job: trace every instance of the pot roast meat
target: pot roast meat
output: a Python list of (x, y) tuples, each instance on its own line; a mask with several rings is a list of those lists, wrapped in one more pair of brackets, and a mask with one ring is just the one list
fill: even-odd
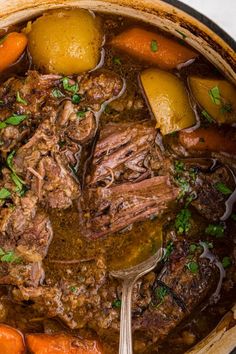
[[(147, 308), (142, 313), (142, 315), (135, 316), (133, 320), (133, 327), (134, 331), (140, 331), (144, 337), (155, 342), (160, 342), (185, 318), (199, 305), (201, 304), (206, 297), (211, 295), (215, 291), (217, 283), (219, 279), (219, 271), (214, 264), (211, 264), (208, 259), (200, 258), (200, 253), (190, 254), (188, 244), (179, 242), (175, 244), (175, 250), (170, 257), (169, 262), (165, 265), (160, 274), (158, 274), (156, 280), (153, 285), (153, 289), (152, 300)], [(196, 271), (190, 271), (189, 266), (190, 261), (198, 267)]]
[(151, 160), (159, 160), (158, 148), (155, 144), (156, 132), (155, 125), (151, 122), (145, 121), (141, 123), (121, 123), (117, 124), (111, 123), (107, 124), (102, 130), (98, 141), (95, 148), (92, 164), (91, 173), (87, 178), (87, 183), (92, 186), (99, 184), (104, 184), (117, 183), (128, 181), (142, 180), (152, 175), (151, 164)]
[(159, 215), (165, 212), (170, 203), (174, 201), (178, 195), (179, 189), (171, 185), (168, 176), (159, 176), (131, 184), (127, 183), (107, 188), (99, 187), (96, 189), (88, 189), (87, 194), (84, 195), (84, 199), (89, 208), (86, 213), (85, 211), (84, 219), (87, 219), (84, 231), (87, 237), (97, 238), (113, 232), (121, 230), (135, 222), (144, 220), (149, 217), (155, 215)]

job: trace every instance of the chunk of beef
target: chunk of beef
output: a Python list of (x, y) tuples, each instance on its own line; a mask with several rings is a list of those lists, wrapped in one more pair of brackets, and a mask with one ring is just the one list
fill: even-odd
[[(201, 258), (199, 252), (192, 254), (190, 259), (189, 247), (185, 244), (180, 243), (176, 245), (176, 249), (172, 254), (169, 261), (158, 276), (153, 285), (153, 295), (148, 307), (143, 311), (141, 315), (137, 315), (133, 320), (133, 330), (140, 332), (148, 339), (158, 342), (163, 339), (186, 317), (209, 295), (214, 292), (219, 276), (219, 271), (215, 265), (205, 258)], [(194, 263), (198, 267), (196, 271), (191, 271), (188, 266), (190, 262)]]
[(151, 176), (152, 174), (152, 161), (158, 161), (160, 156), (158, 152), (158, 148), (155, 144), (156, 132), (154, 124), (147, 121), (140, 123), (133, 123), (107, 124), (101, 132), (100, 137), (96, 145), (92, 164), (91, 173), (87, 178), (87, 183), (92, 186), (102, 182), (103, 185), (114, 183), (118, 183), (126, 181), (132, 181), (141, 180)]
[(135, 222), (144, 220), (151, 216), (165, 212), (170, 203), (174, 201), (178, 194), (178, 188), (171, 186), (167, 176), (160, 176), (144, 180), (133, 184), (127, 183), (108, 188), (104, 187), (105, 188), (100, 187), (96, 189), (88, 189), (87, 193), (84, 197), (85, 205), (88, 205), (88, 209), (85, 213), (84, 220), (87, 216), (86, 226), (84, 231), (87, 236), (95, 238), (100, 237), (113, 232), (118, 231), (126, 227)]
[(32, 189), (38, 197), (40, 203), (47, 206), (50, 208), (58, 208), (62, 209), (67, 208), (71, 205), (73, 200), (78, 198), (80, 194), (80, 189), (79, 185), (72, 176), (70, 172), (64, 166), (58, 154), (53, 158), (48, 156), (41, 159), (36, 170), (37, 174), (33, 176), (32, 181)]
[(78, 77), (80, 88), (79, 92), (85, 99), (86, 105), (96, 111), (100, 110), (102, 104), (109, 101), (114, 100), (121, 92), (124, 85), (123, 81), (120, 76), (115, 73), (108, 71), (96, 71), (86, 75)]

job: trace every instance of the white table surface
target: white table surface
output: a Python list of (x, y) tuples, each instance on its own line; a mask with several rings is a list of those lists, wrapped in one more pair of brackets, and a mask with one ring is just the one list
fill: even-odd
[(217, 24), (236, 40), (236, 0), (179, 0), (184, 3), (194, 8), (212, 20)]

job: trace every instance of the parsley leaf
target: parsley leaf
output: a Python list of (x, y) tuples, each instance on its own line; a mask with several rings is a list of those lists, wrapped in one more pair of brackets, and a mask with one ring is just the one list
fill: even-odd
[(215, 188), (220, 192), (225, 195), (229, 195), (233, 193), (234, 192), (223, 183), (221, 182), (219, 182), (215, 184)]
[(184, 163), (182, 161), (176, 160), (174, 166), (175, 171), (176, 173), (180, 173), (184, 171), (185, 167)]
[(82, 120), (84, 118), (87, 111), (77, 111), (76, 115), (78, 119), (79, 118)]
[(213, 123), (214, 121), (214, 120), (209, 114), (207, 111), (203, 110), (201, 113), (202, 115), (209, 123)]
[(167, 261), (167, 260), (173, 251), (174, 247), (173, 242), (171, 241), (169, 241), (166, 246), (165, 251), (165, 253), (163, 257), (163, 261)]
[(7, 159), (7, 164), (9, 168), (12, 172), (11, 174), (11, 178), (15, 185), (16, 185), (16, 189), (15, 191), (19, 193), (20, 197), (21, 196), (25, 193), (25, 189), (26, 190), (24, 186), (25, 184), (25, 182), (17, 175), (13, 166), (13, 160), (15, 153), (14, 149), (8, 156)]
[(192, 261), (188, 263), (187, 262), (186, 267), (191, 271), (189, 272), (196, 273), (197, 273), (199, 269), (199, 267), (198, 263), (197, 263), (193, 261)]
[(55, 88), (52, 90), (52, 93), (53, 97), (58, 98), (62, 98), (66, 96), (59, 90), (60, 89)]
[(15, 255), (16, 254), (12, 251), (9, 251), (5, 252), (1, 247), (0, 250), (0, 259), (2, 262), (13, 263), (19, 263), (21, 260), (21, 258)]
[(114, 300), (112, 303), (112, 307), (115, 308), (120, 308), (121, 306), (121, 300), (117, 299), (118, 300)]
[(221, 262), (223, 266), (225, 269), (231, 266), (232, 263), (230, 257), (227, 257), (227, 256), (223, 258), (222, 262)]
[(123, 64), (121, 63), (121, 59), (119, 57), (115, 56), (114, 56), (112, 60), (114, 64), (119, 65)]
[(21, 115), (13, 114), (13, 115), (4, 120), (5, 121), (0, 122), (0, 129), (6, 128), (8, 124), (9, 125), (14, 125), (14, 126), (18, 125), (29, 116), (25, 115)]
[(187, 233), (190, 229), (191, 227), (191, 223), (190, 221), (191, 217), (191, 213), (189, 209), (185, 208), (178, 213), (175, 222), (175, 227), (177, 231), (178, 235), (179, 234)]
[(221, 112), (221, 113), (225, 114), (226, 113), (232, 113), (233, 107), (232, 109), (232, 104), (230, 103), (227, 103), (223, 104), (223, 105), (220, 110)]
[(77, 288), (75, 286), (71, 286), (70, 289), (71, 292), (76, 292)]
[(67, 91), (72, 92), (74, 94), (78, 91), (79, 85), (78, 87), (78, 83), (77, 83), (70, 85), (69, 82), (69, 78), (67, 77), (63, 77), (65, 78), (61, 79), (63, 86), (63, 88)]
[(20, 95), (19, 91), (17, 91), (16, 96), (16, 101), (19, 103), (23, 103), (21, 104), (27, 105), (28, 104), (26, 100), (23, 99)]
[(11, 192), (7, 189), (3, 187), (3, 188), (0, 189), (0, 199), (6, 199), (10, 197), (11, 196)]
[(153, 52), (157, 52), (158, 50), (158, 44), (156, 40), (152, 40), (150, 45), (152, 53)]
[(72, 102), (73, 104), (77, 104), (80, 103), (81, 99), (81, 96), (78, 94), (74, 94), (72, 97)]
[(156, 307), (157, 308), (163, 304), (161, 303), (163, 303), (166, 296), (167, 294), (168, 296), (168, 289), (163, 286), (158, 287), (155, 291), (155, 296), (159, 303), (158, 304)]
[(205, 229), (205, 233), (209, 235), (214, 236), (217, 238), (220, 238), (224, 236), (224, 232), (225, 230), (223, 225), (219, 224), (209, 224), (207, 228)]
[(219, 86), (217, 86), (213, 87), (213, 88), (209, 90), (209, 95), (211, 98), (211, 99), (214, 104), (219, 105), (221, 104), (221, 100), (220, 91), (218, 87)]

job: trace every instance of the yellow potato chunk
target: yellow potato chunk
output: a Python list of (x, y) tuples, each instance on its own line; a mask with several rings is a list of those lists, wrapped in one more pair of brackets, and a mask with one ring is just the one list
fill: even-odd
[(37, 19), (32, 24), (30, 32), (28, 33), (29, 41), (29, 50), (34, 64), (39, 68), (48, 73), (58, 73), (67, 75), (84, 72), (95, 68), (100, 59), (100, 49), (102, 44), (103, 36), (99, 18), (95, 17), (89, 11), (81, 9), (74, 9), (70, 10), (59, 10), (47, 13)]
[(157, 122), (157, 128), (160, 128), (162, 134), (164, 135), (190, 127), (194, 125), (196, 121), (195, 114), (190, 105), (187, 92), (182, 81), (176, 76), (168, 72), (157, 69), (148, 69), (141, 73), (140, 79), (148, 102)]
[(189, 85), (193, 95), (201, 107), (214, 119), (219, 123), (231, 124), (236, 122), (236, 89), (234, 85), (223, 79), (216, 79), (193, 76), (189, 78)]

